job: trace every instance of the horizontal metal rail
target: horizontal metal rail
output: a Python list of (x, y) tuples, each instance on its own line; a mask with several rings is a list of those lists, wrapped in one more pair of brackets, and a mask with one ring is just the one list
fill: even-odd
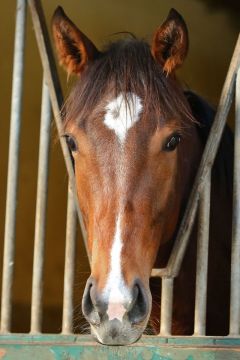
[(236, 338), (216, 337), (218, 338), (202, 337), (195, 338), (186, 336), (170, 337), (144, 336), (136, 343), (129, 346), (103, 346), (92, 339), (90, 335), (63, 335), (59, 334), (53, 335), (45, 335), (37, 336), (22, 334), (12, 335), (4, 335), (0, 337), (1, 354), (8, 360), (25, 360), (50, 359), (54, 360), (65, 359), (85, 359), (89, 360), (108, 359), (136, 359), (140, 360), (147, 359), (187, 360), (196, 359), (218, 359), (235, 360), (239, 359), (240, 338)]

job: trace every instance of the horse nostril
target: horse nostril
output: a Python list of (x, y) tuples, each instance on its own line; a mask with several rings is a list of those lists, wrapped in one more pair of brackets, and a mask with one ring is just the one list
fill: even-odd
[(83, 296), (82, 303), (82, 310), (83, 314), (85, 317), (91, 324), (96, 325), (100, 324), (100, 318), (95, 306), (93, 299), (93, 294), (94, 282), (91, 278), (87, 281)]
[(90, 291), (92, 286), (93, 285), (91, 280), (89, 279), (86, 284), (83, 296), (82, 303), (82, 309), (84, 316), (88, 317), (89, 312), (90, 314), (93, 309), (93, 305), (92, 300), (90, 295)]
[(133, 298), (132, 307), (128, 314), (129, 319), (132, 324), (134, 324), (138, 323), (142, 321), (147, 317), (148, 313), (149, 306), (148, 305), (148, 300), (144, 289), (140, 282), (137, 282), (134, 287), (133, 290)]

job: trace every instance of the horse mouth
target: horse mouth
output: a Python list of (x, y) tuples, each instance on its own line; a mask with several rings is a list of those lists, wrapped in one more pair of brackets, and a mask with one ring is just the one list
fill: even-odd
[(92, 335), (96, 341), (103, 345), (120, 346), (129, 345), (134, 343), (138, 341), (141, 337), (146, 327), (147, 322), (141, 325), (140, 324), (136, 325), (132, 325), (126, 321), (121, 322), (116, 319), (109, 321), (105, 322), (98, 326), (91, 325), (91, 331)]

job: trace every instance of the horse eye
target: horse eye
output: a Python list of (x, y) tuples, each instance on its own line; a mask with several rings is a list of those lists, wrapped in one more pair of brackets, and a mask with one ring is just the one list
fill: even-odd
[(180, 142), (181, 140), (181, 136), (179, 134), (175, 134), (173, 135), (169, 138), (164, 146), (164, 149), (163, 150), (167, 151), (171, 151), (175, 150), (175, 149)]
[(77, 144), (74, 138), (69, 135), (67, 135), (66, 136), (65, 135), (66, 141), (70, 151), (72, 152), (76, 152), (78, 148), (77, 149)]

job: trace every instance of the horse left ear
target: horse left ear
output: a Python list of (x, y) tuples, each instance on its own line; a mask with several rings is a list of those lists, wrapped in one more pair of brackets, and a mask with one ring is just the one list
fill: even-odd
[(166, 74), (170, 74), (177, 68), (181, 66), (187, 54), (188, 48), (188, 32), (186, 24), (182, 17), (175, 9), (171, 9), (166, 20), (156, 31), (153, 38), (152, 47), (151, 51), (153, 56), (158, 63), (160, 63), (166, 73)]
[(75, 74), (80, 75), (89, 62), (94, 61), (98, 57), (100, 53), (92, 42), (88, 39), (86, 35), (82, 33), (70, 19), (66, 15), (60, 5), (55, 11), (52, 20), (52, 28), (54, 40), (60, 64), (64, 66), (68, 74)]

